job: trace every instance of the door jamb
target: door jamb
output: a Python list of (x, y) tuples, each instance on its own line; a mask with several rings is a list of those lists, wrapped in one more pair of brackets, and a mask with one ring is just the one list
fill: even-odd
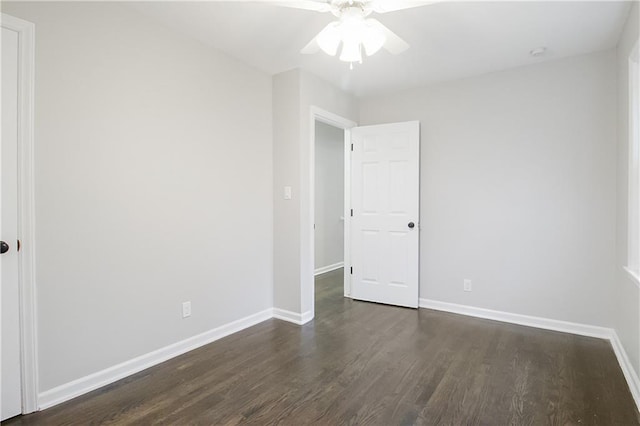
[[(315, 122), (319, 121), (337, 128), (344, 129), (344, 203), (344, 292), (345, 297), (350, 297), (350, 293), (351, 285), (350, 280), (351, 276), (347, 273), (348, 265), (350, 265), (350, 238), (348, 238), (350, 230), (350, 207), (351, 203), (350, 184), (351, 179), (350, 168), (350, 146), (351, 142), (350, 129), (357, 126), (356, 122), (340, 116), (315, 106), (310, 106), (310, 164), (308, 164), (311, 176), (309, 190), (311, 195), (310, 198), (311, 205), (309, 210), (311, 227), (310, 250), (306, 251), (310, 254), (309, 264), (314, 266), (315, 260), (315, 234), (313, 228), (315, 220), (314, 218), (315, 210)], [(312, 288), (310, 292), (305, 292), (311, 295), (311, 305), (312, 318), (315, 314), (315, 293)], [(309, 282), (311, 286), (314, 287), (314, 279), (311, 275)], [(315, 267), (311, 268), (312, 275)], [(300, 294), (305, 294), (302, 290)], [(304, 286), (305, 279), (302, 283)]]
[(18, 254), (18, 274), (20, 294), (21, 377), (22, 385), (22, 413), (27, 414), (38, 410), (37, 328), (36, 307), (35, 256), (34, 138), (34, 91), (35, 69), (35, 24), (3, 13), (1, 17), (1, 26), (18, 33), (18, 147), (17, 151), (18, 155), (18, 237), (21, 242), (21, 248)]

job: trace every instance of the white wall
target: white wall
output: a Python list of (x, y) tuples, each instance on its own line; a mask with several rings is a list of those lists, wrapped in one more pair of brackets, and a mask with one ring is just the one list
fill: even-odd
[[(616, 175), (616, 82), (615, 51), (609, 51), (495, 73), (388, 96), (363, 99), (360, 103), (360, 125), (420, 119), (421, 125), (421, 210), (420, 297), (429, 299), (540, 317), (604, 326), (612, 326), (611, 285), (615, 277)], [(463, 292), (464, 278), (472, 279), (473, 292)]]
[[(271, 77), (152, 22), (120, 3), (2, 3), (3, 12), (36, 23), (36, 117), (35, 140), (36, 172), (37, 282), (40, 391), (44, 391), (272, 306), (273, 192), (271, 156), (272, 152)], [(181, 319), (181, 301), (192, 300), (193, 317)]]
[(321, 122), (316, 122), (315, 127), (315, 254), (315, 270), (344, 262), (344, 144), (344, 130), (329, 125)]
[[(274, 182), (274, 251), (275, 255), (274, 270), (274, 308), (289, 311), (302, 316), (309, 315), (313, 310), (313, 239), (312, 183), (311, 108), (314, 106), (351, 120), (356, 120), (358, 112), (356, 99), (330, 84), (307, 72), (297, 69), (273, 76)], [(293, 200), (283, 200), (282, 193), (284, 185), (292, 186)]]
[(614, 326), (637, 375), (640, 372), (640, 290), (637, 283), (632, 279), (623, 268), (627, 263), (627, 214), (629, 143), (629, 106), (628, 61), (629, 55), (639, 36), (639, 4), (634, 2), (629, 18), (621, 37), (617, 51), (618, 83), (618, 145), (617, 216), (617, 278), (613, 283), (611, 289), (614, 300)]

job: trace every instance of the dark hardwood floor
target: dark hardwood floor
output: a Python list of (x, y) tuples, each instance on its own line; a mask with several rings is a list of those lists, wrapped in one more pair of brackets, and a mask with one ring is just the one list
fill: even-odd
[(316, 282), (316, 319), (303, 327), (276, 320), (270, 320), (98, 390), (42, 412), (13, 419), (10, 425), (130, 424), (223, 425), (230, 424), (339, 425), (343, 424), (402, 425), (638, 425), (638, 414), (610, 344), (606, 341), (421, 309), (416, 310), (352, 301), (342, 297), (342, 270), (319, 276)]

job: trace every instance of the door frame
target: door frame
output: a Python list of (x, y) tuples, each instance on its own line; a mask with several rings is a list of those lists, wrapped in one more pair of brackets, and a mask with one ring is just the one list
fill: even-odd
[[(316, 106), (310, 106), (310, 149), (309, 162), (307, 166), (310, 173), (310, 205), (308, 222), (311, 226), (310, 235), (310, 246), (307, 251), (311, 255), (306, 261), (308, 265), (315, 265), (315, 233), (313, 228), (315, 220), (315, 150), (316, 146), (315, 135), (315, 123), (318, 121), (344, 130), (344, 236), (344, 297), (350, 297), (350, 274), (346, 273), (350, 260), (350, 214), (350, 182), (351, 178), (350, 167), (350, 129), (357, 126), (356, 122), (325, 110)], [(315, 317), (315, 294), (314, 290), (315, 282), (313, 272), (316, 267), (312, 267), (309, 279), (300, 281), (302, 286), (311, 285), (311, 289), (301, 289), (301, 295), (311, 295), (311, 318)], [(300, 259), (304, 263), (306, 259)]]
[(34, 156), (34, 91), (35, 69), (35, 24), (3, 13), (1, 13), (1, 27), (14, 31), (18, 34), (18, 138), (18, 174), (17, 178), (18, 190), (18, 237), (21, 242), (21, 248), (18, 254), (18, 273), (20, 297), (20, 316), (22, 403), (22, 414), (30, 413), (38, 410), (38, 376), (37, 349), (35, 263)]

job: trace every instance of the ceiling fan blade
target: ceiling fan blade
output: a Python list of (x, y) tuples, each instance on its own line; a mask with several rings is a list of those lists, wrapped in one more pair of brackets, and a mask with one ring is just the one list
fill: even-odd
[(319, 0), (278, 0), (274, 1), (270, 0), (267, 0), (263, 2), (279, 6), (288, 7), (292, 8), (322, 12), (328, 12), (332, 10), (332, 7), (329, 1)]
[(375, 19), (368, 19), (367, 21), (370, 26), (377, 28), (384, 34), (386, 39), (383, 46), (386, 50), (393, 54), (398, 54), (408, 49), (409, 48), (409, 44), (385, 26)]
[(374, 12), (379, 13), (383, 13), (390, 12), (412, 8), (423, 6), (439, 2), (438, 0), (372, 0), (368, 5)]
[(301, 51), (302, 54), (314, 54), (320, 51), (320, 47), (317, 42), (316, 37), (314, 37)]
[(319, 50), (322, 50), (330, 56), (335, 56), (341, 42), (340, 32), (338, 28), (340, 23), (334, 21), (330, 23), (311, 40), (301, 51), (302, 54), (311, 54), (315, 53)]

